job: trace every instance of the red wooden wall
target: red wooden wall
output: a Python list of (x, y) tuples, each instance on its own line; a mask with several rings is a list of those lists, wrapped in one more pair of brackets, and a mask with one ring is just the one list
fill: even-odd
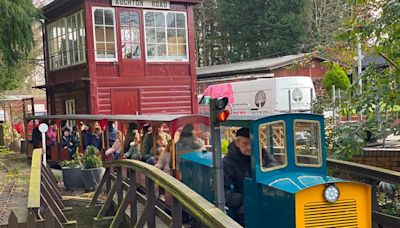
[[(141, 13), (141, 41), (142, 57), (139, 64), (132, 66), (118, 58), (118, 62), (96, 62), (95, 58), (93, 34), (92, 7), (98, 6), (111, 7), (111, 0), (95, 0), (85, 1), (74, 0), (74, 4), (68, 3), (68, 7), (75, 10), (65, 9), (66, 14), (61, 16), (66, 16), (84, 8), (85, 14), (86, 40), (86, 64), (48, 72), (47, 81), (47, 90), (52, 114), (65, 114), (65, 99), (75, 99), (77, 113), (106, 114), (129, 113), (133, 114), (164, 113), (197, 113), (198, 109), (197, 100), (197, 87), (195, 61), (193, 10), (191, 3), (171, 3), (171, 10), (178, 11), (183, 11), (187, 13), (188, 50), (189, 62), (146, 62), (145, 57), (143, 9), (134, 9)], [(127, 107), (123, 111), (124, 102), (114, 100), (123, 98), (114, 94), (121, 90), (130, 95), (125, 98), (133, 102), (132, 96), (137, 97), (137, 108), (128, 108), (136, 105)], [(117, 41), (118, 53), (122, 44), (120, 44), (119, 23), (116, 23)], [(115, 21), (118, 22), (118, 7), (115, 7)], [(51, 10), (58, 11), (62, 4), (58, 7), (52, 7)], [(53, 15), (45, 10), (45, 15)], [(50, 23), (59, 18), (55, 18), (48, 21)], [(59, 2), (69, 2), (64, 0), (55, 0)]]

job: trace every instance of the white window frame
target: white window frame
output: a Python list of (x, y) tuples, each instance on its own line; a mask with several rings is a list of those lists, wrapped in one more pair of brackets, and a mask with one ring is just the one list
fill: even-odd
[[(69, 99), (65, 100), (65, 111), (66, 115), (72, 115), (76, 114), (76, 110), (75, 99)], [(73, 120), (68, 120), (67, 123), (68, 126), (72, 128), (75, 124), (75, 121)]]
[[(65, 100), (66, 111), (66, 115), (71, 115), (76, 114), (76, 112), (75, 99), (69, 99)], [(72, 109), (71, 111), (71, 107), (73, 107)]]
[[(95, 61), (98, 62), (118, 62), (118, 52), (117, 45), (116, 26), (116, 18), (115, 9), (111, 7), (92, 7), (92, 23), (94, 47)], [(115, 58), (101, 58), (97, 56), (97, 51), (96, 36), (95, 27), (96, 27), (95, 23), (95, 19), (94, 14), (97, 9), (110, 10), (113, 12), (113, 20), (114, 40), (114, 44), (115, 54)]]
[[(86, 26), (84, 18), (85, 17), (84, 10), (81, 10), (62, 18), (47, 25), (47, 38), (49, 62), (51, 71), (66, 68), (72, 66), (81, 64), (86, 62), (86, 34), (85, 30)], [(63, 55), (61, 55), (61, 60), (62, 64), (56, 67), (52, 63), (52, 52), (54, 47), (52, 45), (51, 39), (54, 39), (54, 36), (50, 38), (51, 30), (55, 27), (57, 27), (57, 24), (63, 24), (63, 29), (65, 29), (65, 32), (63, 36), (66, 42), (66, 52), (67, 60), (65, 63), (64, 60)], [(70, 58), (70, 52), (74, 53), (76, 50), (70, 49), (68, 40), (69, 36), (67, 24), (67, 20), (73, 17), (76, 19), (80, 19), (81, 28), (76, 28), (76, 32), (79, 33), (82, 28), (84, 31), (82, 38), (83, 43), (79, 43), (79, 40), (77, 40), (78, 50), (78, 61), (72, 61)], [(81, 52), (83, 52), (83, 58), (80, 57)], [(83, 49), (78, 49), (81, 44)], [(56, 53), (62, 53), (59, 49)], [(79, 22), (76, 20), (76, 25)], [(57, 44), (59, 39), (56, 39)]]
[[(141, 24), (142, 22), (140, 20), (142, 20), (140, 17), (140, 13), (136, 11), (128, 10), (121, 10), (123, 11), (119, 12), (118, 18), (119, 22), (119, 27), (120, 37), (119, 41), (121, 44), (121, 56), (122, 60), (127, 61), (137, 60), (141, 60), (142, 59), (142, 55), (141, 32)], [(132, 28), (138, 29), (139, 33), (139, 42), (138, 44), (140, 49), (139, 56), (131, 56), (131, 58), (124, 58), (125, 54), (123, 46), (127, 42), (122, 39), (123, 35), (122, 28), (129, 28), (131, 32), (132, 30)], [(121, 20), (121, 15), (122, 13), (126, 13), (130, 14), (132, 13), (137, 14), (137, 15), (139, 19), (139, 22), (136, 26), (128, 25), (130, 26), (122, 25)], [(131, 35), (131, 39), (129, 40), (129, 44), (135, 44), (134, 39)], [(133, 53), (133, 49), (131, 49), (132, 54)]]
[[(177, 62), (177, 63), (181, 62), (185, 63), (189, 62), (189, 52), (188, 29), (187, 14), (186, 12), (178, 11), (174, 11), (154, 10), (143, 10), (143, 16), (142, 21), (143, 19), (144, 37), (144, 43), (146, 62)], [(146, 25), (145, 16), (147, 12), (152, 12), (157, 13), (155, 12), (160, 12), (164, 14), (164, 16), (168, 13), (180, 13), (184, 15), (185, 17), (185, 27), (186, 33), (185, 31), (186, 39), (186, 52), (187, 56), (186, 59), (176, 60), (178, 59), (168, 59), (168, 42), (166, 42), (166, 45), (167, 59), (159, 59), (155, 58), (153, 59), (149, 59), (147, 55), (147, 44)], [(165, 19), (165, 35), (166, 39), (168, 38), (167, 34), (168, 30), (167, 23)], [(157, 35), (155, 35), (155, 39), (157, 39)]]

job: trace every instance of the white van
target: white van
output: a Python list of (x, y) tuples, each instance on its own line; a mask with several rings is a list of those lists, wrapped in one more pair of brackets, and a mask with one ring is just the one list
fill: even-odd
[(228, 97), (229, 103), (229, 111), (234, 114), (266, 114), (274, 112), (303, 112), (310, 111), (312, 100), (315, 96), (315, 92), (313, 83), (311, 77), (303, 76), (291, 76), (287, 77), (283, 77), (259, 79), (255, 80), (236, 82), (211, 85), (204, 91), (199, 102), (200, 106), (200, 114), (209, 114), (209, 102), (210, 98), (215, 98)]

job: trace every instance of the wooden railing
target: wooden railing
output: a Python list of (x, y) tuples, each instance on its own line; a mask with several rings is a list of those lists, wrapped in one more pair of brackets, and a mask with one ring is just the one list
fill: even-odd
[(63, 212), (66, 208), (63, 203), (61, 194), (58, 189), (56, 180), (50, 168), (42, 163), (42, 149), (34, 149), (32, 156), (32, 161), (28, 197), (28, 215), (29, 213), (27, 224), (36, 226), (53, 227), (76, 226), (76, 221), (69, 221), (66, 217)]
[(396, 185), (400, 185), (400, 172), (390, 170), (367, 165), (351, 162), (331, 159), (327, 159), (328, 168), (333, 169), (342, 173), (348, 173), (355, 177), (357, 181), (364, 182), (372, 186), (372, 191), (371, 198), (372, 210), (372, 216), (373, 222), (376, 226), (381, 227), (391, 227), (395, 228), (400, 227), (400, 217), (396, 217), (379, 211), (377, 196), (378, 183), (382, 181)]
[[(106, 171), (99, 185), (89, 206), (95, 206), (99, 198), (100, 193), (105, 192), (107, 196), (100, 209), (95, 220), (99, 221), (112, 219), (110, 227), (118, 227), (126, 215), (126, 209), (130, 206), (129, 226), (142, 227), (147, 223), (148, 227), (155, 227), (155, 220), (156, 216), (165, 218), (162, 220), (172, 227), (182, 227), (182, 212), (184, 210), (204, 226), (209, 227), (242, 227), (216, 207), (181, 182), (157, 168), (151, 165), (135, 160), (120, 160), (108, 162), (104, 164)], [(167, 214), (157, 206), (156, 190), (156, 186), (163, 189), (172, 196), (171, 215)], [(115, 198), (118, 203), (116, 213), (111, 217), (106, 215)], [(138, 192), (139, 181), (137, 177), (145, 177), (145, 195)], [(137, 204), (139, 202), (145, 203), (143, 212), (139, 218)], [(126, 169), (129, 176), (129, 182), (123, 181), (122, 169)], [(111, 168), (117, 172), (115, 178), (111, 173)]]

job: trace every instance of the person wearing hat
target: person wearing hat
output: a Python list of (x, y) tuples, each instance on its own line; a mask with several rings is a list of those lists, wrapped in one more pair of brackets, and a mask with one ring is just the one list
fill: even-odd
[[(251, 177), (251, 145), (249, 132), (249, 128), (240, 128), (236, 133), (236, 139), (228, 145), (228, 153), (223, 159), (224, 186), (225, 194), (225, 202), (226, 206), (233, 210), (236, 216), (235, 220), (242, 225), (244, 224), (243, 217), (243, 181), (245, 177)], [(233, 186), (233, 189), (230, 187)]]
[(61, 144), (63, 148), (68, 150), (69, 160), (71, 160), (73, 159), (73, 155), (76, 151), (77, 145), (76, 140), (71, 136), (69, 128), (64, 128), (63, 131), (63, 135), (62, 139)]
[(176, 144), (176, 149), (178, 156), (182, 155), (183, 153), (181, 152), (186, 152), (191, 151), (189, 152), (196, 151), (200, 151), (204, 149), (205, 149), (204, 146), (205, 144), (203, 140), (195, 136), (194, 131), (194, 127), (192, 124), (188, 124), (183, 127), (183, 128), (181, 133), (179, 139)]

